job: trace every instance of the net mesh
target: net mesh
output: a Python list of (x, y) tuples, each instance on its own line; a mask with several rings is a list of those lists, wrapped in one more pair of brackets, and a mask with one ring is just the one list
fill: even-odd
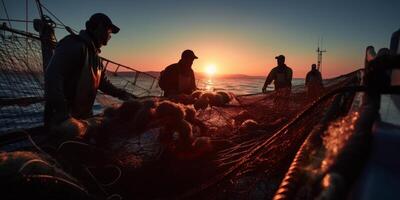
[(44, 86), (41, 56), (41, 49), (39, 41), (32, 38), (19, 36), (15, 34), (10, 34), (2, 33), (0, 41), (0, 99), (0, 133), (7, 132), (18, 129), (34, 127), (42, 124), (41, 114), (43, 111), (43, 90)]
[[(131, 140), (118, 147), (130, 147), (129, 151), (123, 148), (119, 150), (132, 158), (130, 165), (138, 165), (139, 161), (147, 161), (140, 170), (124, 175), (125, 184), (120, 185), (123, 194), (127, 196), (150, 198), (168, 197), (181, 198), (218, 199), (249, 199), (272, 198), (295, 153), (307, 135), (323, 116), (326, 108), (333, 99), (328, 100), (314, 108), (310, 114), (299, 117), (297, 116), (309, 106), (313, 99), (307, 98), (305, 86), (294, 86), (289, 97), (275, 92), (260, 94), (236, 96), (229, 104), (221, 107), (211, 107), (197, 112), (196, 117), (202, 121), (208, 128), (207, 135), (217, 144), (216, 149), (206, 160), (196, 161), (185, 163), (151, 159), (155, 158), (160, 159), (160, 149), (152, 130), (147, 130), (147, 136), (140, 135)], [(0, 37), (0, 134), (8, 133), (17, 129), (34, 127), (42, 125), (43, 102), (43, 72), (42, 67), (40, 41), (31, 37), (21, 37), (5, 32)], [(113, 84), (134, 94), (140, 96), (160, 95), (156, 77), (130, 68), (126, 66), (104, 59), (103, 63), (108, 68), (108, 76)], [(356, 73), (351, 73), (346, 75), (324, 81), (324, 93), (340, 87), (357, 84)], [(122, 102), (103, 94), (98, 94), (97, 105), (103, 106), (117, 105)], [(259, 124), (260, 129), (244, 132), (240, 130), (242, 122), (250, 118)]]

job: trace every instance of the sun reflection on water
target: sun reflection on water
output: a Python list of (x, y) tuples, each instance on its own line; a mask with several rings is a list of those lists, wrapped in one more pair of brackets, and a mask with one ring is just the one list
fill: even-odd
[(205, 86), (206, 91), (214, 91), (214, 84), (211, 78), (211, 77), (206, 81)]

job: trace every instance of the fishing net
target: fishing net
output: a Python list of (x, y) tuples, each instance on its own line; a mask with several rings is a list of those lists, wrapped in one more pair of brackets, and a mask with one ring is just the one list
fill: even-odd
[[(37, 35), (14, 30), (2, 25), (0, 33), (0, 132), (1, 135), (21, 129), (25, 129), (43, 125), (44, 97), (44, 78), (43, 73), (41, 42)], [(107, 74), (112, 83), (118, 87), (122, 88), (138, 96), (148, 96), (155, 95), (159, 96), (161, 92), (158, 87), (157, 78), (149, 74), (138, 71), (124, 65), (122, 65), (107, 59), (103, 59), (103, 63), (108, 69)], [(99, 92), (95, 107), (100, 113), (102, 105), (110, 105), (116, 102), (114, 99)], [(114, 100), (109, 102), (108, 98)]]
[[(111, 141), (115, 154), (126, 168), (117, 188), (112, 188), (125, 196), (139, 198), (156, 198), (167, 197), (172, 198), (225, 199), (267, 199), (272, 198), (297, 150), (309, 133), (324, 115), (333, 97), (307, 110), (316, 97), (309, 97), (305, 86), (294, 86), (290, 94), (275, 92), (238, 96), (234, 95), (228, 104), (201, 109), (196, 112), (196, 117), (208, 128), (196, 136), (207, 136), (214, 146), (213, 151), (196, 159), (187, 160), (168, 156), (158, 140), (160, 129), (155, 127), (144, 130), (139, 134), (133, 134), (127, 138)], [(33, 37), (24, 37), (4, 31), (0, 43), (0, 134), (42, 125), (43, 101), (43, 75), (41, 59), (40, 41)], [(109, 80), (115, 85), (139, 96), (159, 96), (160, 92), (155, 76), (137, 71), (104, 58), (103, 63), (107, 67)], [(324, 88), (320, 95), (341, 87), (360, 83), (356, 72), (335, 78), (324, 80)], [(95, 107), (118, 106), (121, 102), (109, 96), (99, 93)], [(160, 102), (164, 99), (156, 97), (152, 100)]]
[(0, 133), (8, 132), (18, 129), (35, 127), (42, 124), (42, 119), (40, 113), (43, 113), (44, 102), (43, 100), (44, 90), (43, 69), (42, 71), (41, 50), (40, 41), (32, 37), (26, 37), (16, 34), (11, 34), (5, 31), (1, 34), (0, 45)]
[[(115, 156), (121, 159), (124, 164), (134, 166), (122, 178), (120, 189), (124, 188), (122, 193), (126, 196), (145, 198), (156, 198), (167, 197), (171, 198), (226, 199), (268, 199), (272, 198), (297, 150), (311, 131), (325, 115), (334, 98), (334, 96), (308, 109), (317, 97), (308, 97), (305, 86), (294, 86), (290, 95), (284, 96), (278, 92), (270, 92), (262, 94), (235, 96), (228, 104), (220, 106), (209, 106), (204, 109), (197, 110), (195, 117), (207, 126), (207, 131), (202, 133), (192, 130), (195, 137), (209, 137), (213, 145), (214, 151), (194, 159), (181, 158), (176, 156), (165, 156), (162, 145), (157, 138), (160, 136), (160, 129), (152, 128), (144, 131), (138, 135), (133, 134), (127, 139), (120, 139), (114, 138)], [(320, 95), (345, 86), (359, 84), (359, 74), (356, 72), (324, 81), (324, 90)], [(165, 100), (152, 98), (152, 101), (162, 102)], [(121, 124), (119, 129), (126, 129)], [(113, 129), (116, 134), (118, 129)], [(193, 107), (189, 103), (188, 107)]]

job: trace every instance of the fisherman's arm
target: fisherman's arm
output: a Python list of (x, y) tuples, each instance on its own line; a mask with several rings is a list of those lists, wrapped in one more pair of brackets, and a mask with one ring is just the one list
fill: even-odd
[(291, 83), (293, 77), (293, 73), (292, 69), (289, 68), (288, 75), (288, 81)]
[(165, 93), (174, 94), (178, 93), (177, 86), (173, 83), (177, 81), (172, 80), (175, 79), (179, 78), (178, 77), (172, 70), (167, 67), (166, 69), (161, 72), (158, 83), (160, 87), (164, 92)]
[(310, 76), (310, 72), (308, 72), (305, 79), (305, 85), (307, 86), (309, 82)]
[(263, 91), (265, 94), (268, 85), (273, 81), (275, 74), (274, 68), (273, 70), (271, 70), (266, 79), (264, 85), (262, 89), (262, 93)]
[(107, 94), (118, 98), (124, 101), (132, 100), (137, 98), (136, 96), (130, 93), (129, 93), (122, 89), (116, 87), (110, 82), (106, 76), (105, 70), (103, 70), (101, 76), (101, 78), (99, 88), (101, 91)]
[(65, 80), (70, 79), (73, 71), (81, 64), (80, 62), (83, 58), (83, 50), (82, 46), (76, 43), (64, 43), (57, 47), (45, 73), (45, 94), (47, 103), (50, 105), (53, 114), (51, 120), (56, 123), (59, 123), (71, 117), (69, 112), (68, 105), (65, 95), (64, 87)]
[(192, 86), (192, 92), (199, 89), (197, 87), (196, 85), (196, 81), (194, 73), (194, 72), (193, 70), (191, 74), (192, 78), (191, 82)]

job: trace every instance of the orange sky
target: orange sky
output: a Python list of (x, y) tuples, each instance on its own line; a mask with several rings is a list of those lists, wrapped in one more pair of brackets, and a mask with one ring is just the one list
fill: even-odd
[[(192, 49), (199, 58), (193, 65), (195, 71), (202, 72), (208, 64), (216, 64), (218, 74), (242, 74), (262, 76), (266, 76), (270, 69), (276, 66), (275, 56), (282, 54), (286, 56), (286, 64), (293, 68), (295, 78), (303, 78), (311, 65), (317, 61), (316, 50), (318, 40), (323, 36), (323, 46), (328, 52), (324, 54), (322, 75), (326, 78), (336, 76), (356, 70), (363, 65), (364, 50), (367, 46), (372, 45), (378, 50), (383, 47), (388, 47), (391, 34), (400, 27), (398, 21), (400, 14), (399, 10), (400, 0), (391, 0), (384, 3), (375, 0), (353, 1), (340, 0), (332, 1), (320, 1), (316, 0), (306, 1), (272, 1), (258, 0), (250, 1), (232, 0), (210, 1), (206, 0), (198, 1), (180, 1), (176, 0), (164, 1), (159, 0), (145, 1), (85, 1), (71, 0), (66, 3), (50, 0), (43, 0), (43, 3), (67, 25), (77, 30), (84, 29), (86, 20), (94, 13), (99, 12), (106, 13), (121, 30), (118, 34), (112, 36), (108, 46), (102, 48), (102, 56), (132, 67), (141, 71), (161, 71), (167, 66), (178, 61), (183, 50)], [(21, 19), (25, 15), (21, 6), (26, 2), (22, 0), (11, 0), (6, 2), (10, 17)], [(30, 19), (38, 18), (35, 14), (36, 4), (30, 3)], [(61, 39), (67, 33), (63, 30), (56, 29), (57, 38)], [(6, 18), (5, 13), (0, 12), (2, 18)]]
[[(256, 48), (252, 48), (251, 44), (234, 40), (236, 41), (218, 41), (200, 42), (191, 44), (192, 48), (200, 59), (194, 60), (193, 69), (197, 72), (204, 72), (208, 65), (213, 64), (216, 66), (218, 74), (242, 74), (258, 76), (266, 76), (271, 69), (276, 66), (275, 56), (281, 54), (286, 55), (286, 64), (293, 69), (295, 78), (302, 78), (308, 72), (312, 63), (316, 63), (316, 52), (311, 47), (309, 52), (283, 51), (275, 50), (259, 52)], [(113, 50), (113, 44), (109, 47), (105, 47), (102, 54), (109, 58), (142, 71), (160, 71), (170, 64), (177, 62), (179, 60), (181, 51), (185, 49), (186, 45), (182, 44), (172, 48), (167, 48), (157, 49), (140, 52), (131, 51), (123, 52)], [(326, 77), (331, 77), (350, 72), (358, 68), (354, 66), (362, 66), (363, 59), (362, 58), (363, 55), (360, 50), (358, 59), (342, 57), (339, 55), (331, 55), (335, 52), (327, 52), (323, 58), (323, 75)], [(342, 59), (337, 59), (339, 57)]]

